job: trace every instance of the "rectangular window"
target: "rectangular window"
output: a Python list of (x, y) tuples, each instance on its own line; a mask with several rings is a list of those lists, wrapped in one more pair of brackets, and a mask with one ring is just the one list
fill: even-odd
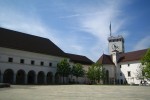
[(44, 64), (43, 60), (42, 62), (41, 60), (41, 66), (45, 65)]
[(9, 57), (8, 60), (8, 62), (13, 62), (13, 58)]
[(52, 66), (52, 63), (49, 63), (49, 66)]
[(24, 64), (24, 59), (20, 59), (20, 63), (23, 64)]
[(34, 63), (34, 60), (31, 60), (31, 64), (34, 65), (35, 61)]
[(121, 69), (121, 64), (120, 67)]
[(128, 77), (131, 77), (131, 73), (132, 72), (128, 71)]
[(127, 65), (130, 66), (130, 64)]

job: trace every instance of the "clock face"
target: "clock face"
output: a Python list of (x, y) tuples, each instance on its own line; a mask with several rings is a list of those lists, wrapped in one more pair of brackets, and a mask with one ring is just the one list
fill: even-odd
[(113, 50), (118, 50), (119, 48), (119, 46), (115, 44), (113, 44), (112, 47)]

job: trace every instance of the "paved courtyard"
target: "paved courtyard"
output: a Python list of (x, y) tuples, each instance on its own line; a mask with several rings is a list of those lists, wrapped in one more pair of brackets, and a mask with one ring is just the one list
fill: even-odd
[(29, 85), (25, 86), (17, 85), (12, 85), (11, 88), (0, 88), (0, 100), (150, 100), (150, 86), (110, 86), (92, 85), (52, 85), (46, 86), (34, 85), (36, 86)]

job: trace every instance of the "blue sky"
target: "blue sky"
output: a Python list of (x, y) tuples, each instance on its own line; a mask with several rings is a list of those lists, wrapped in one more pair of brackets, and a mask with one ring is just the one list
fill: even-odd
[(38, 36), (45, 37), (51, 40), (65, 52), (70, 53), (84, 55), (90, 58), (91, 60), (96, 61), (103, 53), (108, 54), (108, 43), (107, 39), (109, 35), (109, 25), (111, 20), (112, 26), (112, 33), (114, 36), (121, 35), (125, 38), (125, 51), (127, 52), (135, 50), (138, 50), (150, 47), (150, 0), (0, 0), (0, 27), (2, 27), (34, 35)]

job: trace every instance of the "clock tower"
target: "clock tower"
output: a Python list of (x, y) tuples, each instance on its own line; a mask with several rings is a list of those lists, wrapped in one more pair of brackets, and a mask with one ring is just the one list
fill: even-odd
[(109, 45), (108, 43), (109, 54), (111, 54), (112, 55), (114, 51), (116, 51), (120, 53), (124, 53), (124, 39), (121, 35), (117, 36), (115, 36), (115, 37), (111, 35), (111, 21), (110, 23), (110, 36), (108, 38)]
[(120, 53), (123, 53), (124, 51), (124, 38), (123, 37), (119, 35), (120, 36), (113, 37), (115, 36), (112, 36), (108, 37), (108, 42), (109, 42), (108, 46), (109, 50), (109, 54), (110, 54), (114, 53), (112, 52), (116, 50)]

